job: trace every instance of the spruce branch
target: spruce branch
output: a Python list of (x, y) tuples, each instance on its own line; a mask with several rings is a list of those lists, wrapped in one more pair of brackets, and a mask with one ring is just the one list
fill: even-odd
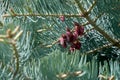
[(15, 56), (16, 60), (16, 69), (13, 75), (13, 78), (16, 76), (19, 70), (19, 57), (17, 49), (16, 44), (12, 43), (11, 44), (13, 48), (13, 51), (15, 52), (13, 52)]
[(67, 18), (68, 17), (82, 17), (84, 15), (80, 14), (40, 14), (36, 13), (32, 14), (27, 13), (25, 14), (6, 14), (2, 15), (3, 19), (5, 17), (18, 17), (16, 16), (21, 17), (19, 16), (25, 17), (30, 16), (34, 17), (38, 16), (47, 17), (61, 17), (59, 16), (63, 15)]
[[(15, 31), (11, 31), (11, 29), (9, 29), (6, 31), (6, 35), (0, 35), (1, 41), (4, 41), (5, 41), (13, 47), (13, 52), (15, 56), (16, 62), (16, 69), (14, 73), (13, 74), (13, 78), (16, 76), (19, 70), (19, 56), (16, 45), (16, 40), (20, 37), (23, 32), (22, 29), (19, 33), (18, 30), (21, 28), (18, 26), (13, 30)], [(6, 40), (4, 40), (4, 39), (5, 39)]]
[[(99, 27), (88, 15), (86, 15), (86, 12), (82, 6), (82, 4), (78, 1), (80, 0), (75, 0), (75, 2), (81, 11), (83, 15), (84, 15), (86, 16), (84, 16), (87, 20), (94, 28), (96, 30), (100, 33), (110, 42), (112, 42), (112, 44), (115, 44), (117, 41), (109, 36), (105, 31), (100, 28)], [(115, 46), (119, 48), (120, 48), (120, 44), (116, 44)]]

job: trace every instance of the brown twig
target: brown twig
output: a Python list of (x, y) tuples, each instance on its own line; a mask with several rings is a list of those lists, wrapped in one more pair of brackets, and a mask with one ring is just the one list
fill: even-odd
[(15, 56), (16, 62), (16, 69), (14, 73), (13, 74), (13, 80), (14, 78), (17, 74), (19, 70), (19, 56), (16, 45), (16, 40), (20, 37), (23, 32), (22, 29), (19, 33), (18, 30), (21, 28), (17, 27), (13, 30), (15, 31), (11, 31), (11, 29), (9, 29), (6, 31), (6, 35), (0, 35), (0, 39), (1, 37), (0, 41), (3, 41), (4, 43), (4, 39), (6, 39), (5, 42), (7, 39), (7, 43), (9, 43), (13, 48), (13, 52)]
[(12, 14), (5, 14), (1, 16), (4, 17), (15, 17), (20, 16), (18, 17), (23, 16), (24, 17), (29, 16), (33, 16), (31, 17), (36, 16), (49, 17), (61, 17), (59, 16), (64, 15), (66, 17), (82, 17), (82, 15), (80, 14), (36, 14), (38, 13), (31, 14), (27, 13), (29, 14), (25, 13), (27, 14), (14, 14), (16, 15)]
[(12, 43), (11, 44), (13, 48), (14, 53), (16, 60), (16, 69), (13, 75), (13, 78), (16, 76), (19, 70), (19, 57), (17, 49), (16, 44)]

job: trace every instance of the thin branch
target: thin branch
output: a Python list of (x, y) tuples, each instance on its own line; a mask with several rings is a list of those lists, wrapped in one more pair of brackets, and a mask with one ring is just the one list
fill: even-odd
[(96, 0), (94, 0), (93, 4), (92, 5), (87, 11), (89, 13), (90, 13), (92, 9), (93, 9), (96, 4)]
[(85, 53), (86, 54), (91, 54), (103, 49), (109, 47), (113, 45), (109, 43), (110, 44), (106, 44), (100, 47), (93, 50), (91, 50)]
[(16, 69), (13, 75), (13, 78), (16, 76), (19, 70), (19, 55), (17, 49), (16, 44), (12, 43), (11, 45), (12, 45), (15, 57), (16, 61)]
[(110, 44), (112, 43), (106, 44), (100, 47), (93, 50), (91, 50), (85, 53), (86, 54), (92, 54), (96, 52), (105, 48), (112, 47), (110, 46), (115, 46), (115, 45), (120, 43), (120, 40), (119, 40), (114, 44)]
[[(108, 35), (105, 31), (100, 28), (99, 27), (87, 14), (86, 16), (84, 16), (87, 20), (94, 28), (96, 30), (100, 33), (110, 42), (112, 42), (112, 44), (115, 44), (116, 42), (116, 40), (115, 40)], [(82, 6), (82, 4), (78, 1), (80, 0), (75, 0), (76, 3), (80, 10), (81, 10), (82, 14), (85, 14), (86, 12)], [(116, 44), (116, 45), (120, 50), (120, 44)]]
[(62, 15), (66, 17), (82, 17), (82, 15), (80, 14), (36, 14), (38, 13), (31, 14), (27, 13), (29, 14), (25, 13), (27, 14), (14, 14), (16, 15), (12, 14), (5, 14), (1, 17), (11, 17), (22, 16), (24, 17), (29, 16), (33, 16), (31, 17), (35, 16), (33, 17), (37, 16), (48, 17), (60, 17)]

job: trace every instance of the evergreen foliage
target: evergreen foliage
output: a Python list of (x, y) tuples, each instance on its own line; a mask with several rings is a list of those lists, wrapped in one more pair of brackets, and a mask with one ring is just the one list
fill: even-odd
[[(0, 80), (119, 80), (120, 78), (120, 9), (119, 4), (120, 6), (120, 0), (0, 0)], [(74, 27), (74, 22), (78, 22), (80, 25), (84, 26), (84, 33), (79, 39), (81, 46), (80, 50), (76, 50), (72, 52), (69, 51), (69, 48), (64, 48), (60, 45), (58, 41), (62, 34), (66, 32), (66, 28), (69, 27), (72, 31)]]

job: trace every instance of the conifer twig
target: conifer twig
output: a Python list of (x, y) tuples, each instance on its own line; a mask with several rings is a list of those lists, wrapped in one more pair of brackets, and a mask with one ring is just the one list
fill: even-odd
[(17, 49), (16, 44), (12, 43), (11, 44), (13, 48), (13, 51), (15, 52), (13, 52), (15, 56), (16, 60), (16, 69), (13, 75), (13, 78), (16, 76), (19, 70), (19, 57)]
[(27, 14), (14, 14), (16, 15), (12, 14), (5, 14), (1, 16), (4, 17), (15, 17), (20, 16), (18, 17), (23, 16), (24, 17), (29, 16), (33, 16), (31, 17), (35, 16), (33, 17), (37, 16), (48, 17), (61, 17), (59, 16), (64, 15), (66, 17), (82, 17), (82, 14), (40, 14), (36, 13), (32, 14), (27, 13), (29, 14), (25, 13)]
[[(116, 40), (110, 37), (105, 31), (100, 28), (99, 27), (88, 15), (86, 15), (82, 17), (85, 17), (87, 20), (94, 28), (96, 30), (104, 36), (107, 40), (113, 44), (117, 43), (116, 42)], [(82, 4), (78, 1), (80, 0), (75, 0), (75, 2), (81, 11), (83, 15), (87, 13), (86, 12), (82, 6)], [(114, 45), (120, 49), (120, 44), (119, 44)]]
[(13, 74), (13, 80), (14, 78), (17, 74), (19, 70), (19, 56), (16, 45), (16, 41), (18, 38), (19, 37), (20, 37), (23, 32), (22, 29), (19, 33), (18, 30), (21, 28), (17, 27), (13, 30), (15, 31), (11, 31), (11, 29), (9, 29), (6, 31), (6, 35), (0, 35), (1, 41), (4, 41), (5, 38), (7, 40), (7, 44), (8, 42), (13, 48), (13, 52), (15, 56), (16, 62), (16, 69), (14, 73)]

